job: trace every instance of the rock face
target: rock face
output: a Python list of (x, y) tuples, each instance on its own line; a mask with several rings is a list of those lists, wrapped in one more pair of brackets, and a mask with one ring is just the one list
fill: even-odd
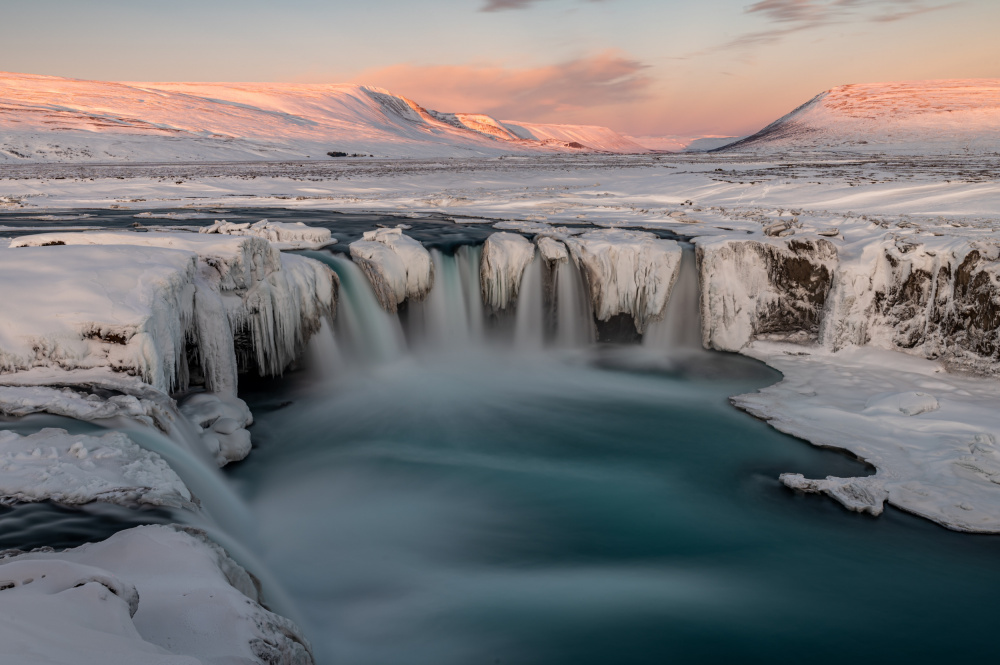
[(417, 241), (403, 234), (400, 228), (387, 228), (363, 233), (363, 239), (350, 244), (351, 256), (368, 278), (382, 307), (393, 314), (406, 299), (422, 300), (432, 289), (434, 276), (433, 265), (429, 252)]
[(701, 277), (701, 306), (703, 343), (708, 348), (727, 351), (737, 351), (756, 339), (764, 337), (791, 338), (805, 340), (818, 338), (827, 298), (837, 264), (837, 252), (833, 244), (826, 239), (754, 240), (711, 239), (696, 244)]
[(504, 311), (516, 302), (525, 270), (535, 255), (535, 247), (521, 235), (503, 232), (489, 236), (484, 245), (480, 262), (481, 291), (484, 304), (493, 311)]
[(682, 250), (675, 241), (660, 239), (650, 233), (609, 229), (588, 232), (565, 239), (566, 244), (584, 274), (591, 296), (594, 314), (599, 321), (607, 321), (618, 315), (630, 315), (638, 334), (644, 333), (648, 323), (662, 317), (674, 283), (679, 273)]
[(833, 349), (869, 344), (947, 361), (981, 371), (993, 369), (1000, 360), (1000, 250), (995, 243), (930, 237), (926, 238), (888, 238), (882, 243), (868, 247), (855, 259), (845, 262), (836, 275), (830, 297), (831, 303), (822, 332), (822, 342)]

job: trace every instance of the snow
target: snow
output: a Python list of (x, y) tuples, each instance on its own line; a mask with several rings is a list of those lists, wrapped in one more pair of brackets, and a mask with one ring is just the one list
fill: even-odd
[(817, 347), (755, 341), (745, 352), (768, 363), (784, 375), (783, 381), (754, 393), (733, 398), (734, 404), (767, 421), (775, 428), (821, 446), (846, 450), (878, 468), (875, 477), (813, 481), (789, 475), (782, 480), (796, 489), (825, 492), (854, 510), (881, 513), (881, 500), (959, 531), (1000, 533), (1000, 422), (996, 414), (997, 379), (946, 372), (943, 364), (901, 353), (868, 347), (851, 347), (834, 353)]
[[(324, 317), (332, 314), (335, 297), (332, 272), (320, 263), (299, 256), (283, 255), (265, 239), (251, 236), (232, 236), (223, 234), (103, 232), (45, 234), (16, 238), (11, 247), (34, 247), (35, 258), (51, 244), (109, 246), (102, 251), (115, 251), (121, 262), (150, 251), (127, 246), (167, 248), (194, 252), (197, 256), (183, 254), (188, 259), (200, 259), (197, 281), (189, 274), (188, 283), (197, 287), (198, 298), (189, 289), (184, 307), (161, 308), (156, 312), (163, 317), (176, 310), (185, 313), (185, 325), (179, 328), (177, 340), (183, 343), (183, 332), (198, 312), (196, 326), (199, 338), (206, 341), (198, 347), (212, 389), (217, 392), (235, 392), (235, 362), (232, 338), (241, 330), (250, 333), (251, 349), (242, 352), (261, 375), (277, 375), (291, 363)], [(173, 376), (152, 385), (167, 391), (180, 382)], [(87, 272), (89, 266), (84, 261), (71, 270)], [(218, 318), (220, 302), (229, 321)], [(38, 316), (51, 317), (55, 312), (46, 310)], [(13, 256), (24, 249), (6, 249)], [(12, 272), (6, 276), (13, 280), (16, 274)], [(75, 279), (68, 273), (64, 280)]]
[(987, 153), (995, 151), (1000, 139), (1000, 79), (958, 79), (952, 80), (899, 82), (845, 85), (826, 91), (753, 135), (726, 147), (726, 151), (761, 152), (813, 150), (864, 153), (885, 152), (917, 155)]
[(0, 105), (4, 107), (0, 162), (54, 161), (63, 162), (151, 162), (316, 159), (329, 160), (328, 151), (377, 157), (492, 156), (514, 153), (577, 151), (565, 142), (581, 140), (592, 149), (631, 152), (636, 146), (608, 128), (535, 125), (539, 140), (521, 140), (508, 131), (479, 131), (494, 124), (470, 120), (468, 125), (452, 115), (425, 110), (414, 102), (377, 88), (357, 85), (313, 85), (282, 83), (131, 83), (92, 81), (0, 72)]
[(233, 663), (280, 663), (310, 665), (313, 661), (307, 642), (293, 623), (266, 610), (253, 579), (220, 548), (199, 532), (164, 526), (145, 526), (123, 531), (104, 541), (60, 552), (40, 551), (10, 555), (0, 561), (0, 634), (6, 659), (21, 664), (105, 665), (109, 663), (142, 663), (170, 665), (227, 665)]
[(520, 139), (543, 142), (548, 145), (561, 145), (572, 149), (598, 151), (616, 153), (647, 153), (649, 149), (605, 127), (572, 125), (531, 123), (512, 120), (504, 120), (501, 126)]
[(682, 250), (676, 241), (661, 239), (650, 233), (609, 229), (592, 231), (570, 237), (565, 240), (575, 260), (580, 266), (590, 290), (594, 313), (598, 320), (607, 321), (613, 316), (624, 314), (631, 316), (637, 331), (643, 333), (649, 323), (662, 317), (674, 283), (679, 273)]
[(382, 228), (365, 232), (362, 240), (351, 243), (350, 248), (351, 256), (368, 278), (382, 307), (390, 312), (395, 312), (398, 305), (410, 298), (418, 301), (425, 298), (433, 286), (434, 272), (430, 254), (419, 242), (404, 234), (400, 228)]
[(248, 455), (251, 449), (250, 433), (246, 429), (254, 420), (245, 402), (233, 396), (204, 392), (194, 394), (184, 399), (180, 406), (181, 413), (192, 423), (202, 430), (200, 438), (208, 453), (215, 458), (220, 467), (229, 462), (241, 460)]
[(331, 233), (329, 229), (308, 226), (301, 222), (291, 223), (273, 222), (265, 219), (254, 223), (231, 223), (224, 220), (214, 222), (211, 226), (199, 229), (199, 233), (212, 234), (223, 234), (239, 236), (252, 236), (267, 239), (272, 246), (280, 250), (307, 249), (317, 249), (338, 242), (331, 238)]
[(519, 234), (501, 232), (490, 235), (484, 243), (480, 261), (481, 291), (484, 304), (495, 311), (506, 310), (516, 302), (524, 272), (535, 256), (535, 246)]
[(69, 505), (101, 501), (130, 506), (141, 504), (163, 506), (192, 506), (192, 496), (181, 480), (161, 457), (138, 446), (122, 433), (112, 432), (99, 436), (72, 435), (61, 429), (47, 428), (27, 436), (0, 429), (0, 505), (19, 502), (48, 501)]
[(103, 366), (135, 374), (165, 392), (178, 386), (186, 331), (193, 317), (193, 297), (196, 256), (188, 252), (138, 247), (109, 246), (97, 247), (54, 246), (0, 249), (0, 280), (4, 295), (4, 315), (0, 322), (0, 372), (12, 372), (51, 364), (67, 369)]

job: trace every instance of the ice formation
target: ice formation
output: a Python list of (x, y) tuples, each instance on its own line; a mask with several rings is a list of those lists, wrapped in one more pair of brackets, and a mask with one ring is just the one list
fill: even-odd
[(422, 300), (431, 290), (434, 280), (434, 270), (429, 252), (416, 240), (403, 234), (401, 228), (381, 228), (363, 233), (363, 239), (352, 243), (350, 247), (351, 256), (368, 278), (381, 305), (389, 312), (395, 312), (398, 306), (407, 299)]
[(874, 516), (880, 515), (884, 509), (884, 504), (889, 495), (878, 476), (851, 478), (841, 478), (830, 476), (822, 480), (806, 479), (802, 474), (781, 474), (778, 479), (787, 487), (807, 493), (822, 493), (833, 498), (852, 511), (869, 513)]
[(295, 624), (265, 609), (255, 580), (219, 547), (197, 531), (165, 526), (144, 526), (120, 532), (106, 540), (59, 552), (46, 550), (24, 553), (10, 552), (0, 562), (0, 640), (4, 645), (4, 657), (11, 662), (104, 665), (112, 662), (175, 665), (239, 663), (309, 665), (314, 661), (308, 644)]
[(199, 233), (257, 237), (267, 239), (272, 246), (280, 250), (301, 249), (316, 249), (336, 243), (337, 239), (332, 239), (330, 229), (309, 226), (301, 222), (289, 223), (275, 222), (265, 219), (254, 223), (234, 223), (223, 220), (214, 222), (211, 226), (199, 228)]
[(158, 454), (140, 448), (122, 433), (113, 432), (98, 436), (72, 435), (61, 429), (48, 428), (27, 436), (0, 429), (0, 504), (36, 501), (51, 501), (63, 504), (81, 504), (97, 501), (109, 502), (129, 506), (141, 504), (176, 506), (191, 505), (192, 497), (180, 478)]
[(611, 229), (588, 232), (567, 238), (565, 242), (585, 276), (591, 293), (594, 315), (601, 321), (607, 321), (614, 316), (624, 314), (631, 316), (637, 332), (644, 333), (649, 322), (659, 319), (663, 313), (680, 268), (682, 250), (675, 241), (660, 239), (651, 233)]
[(516, 302), (525, 269), (535, 256), (535, 247), (520, 234), (502, 232), (490, 235), (484, 243), (480, 261), (481, 290), (484, 304), (493, 310), (505, 310)]

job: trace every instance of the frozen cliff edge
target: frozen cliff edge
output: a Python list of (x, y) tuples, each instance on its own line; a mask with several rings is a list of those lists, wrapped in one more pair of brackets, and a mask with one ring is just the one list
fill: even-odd
[(405, 235), (400, 228), (381, 228), (376, 230), (364, 232), (362, 240), (351, 243), (350, 248), (351, 257), (368, 278), (379, 302), (386, 311), (393, 313), (406, 299), (423, 300), (433, 287), (434, 271), (429, 252), (417, 240)]
[(755, 393), (733, 397), (733, 403), (784, 431), (818, 445), (846, 450), (878, 468), (871, 478), (810, 480), (794, 474), (784, 474), (781, 481), (796, 490), (826, 494), (852, 509), (879, 515), (883, 501), (956, 530), (1000, 533), (1000, 426), (995, 415), (996, 376), (1000, 357), (1000, 265), (995, 241), (892, 231), (876, 231), (853, 242), (812, 237), (697, 240), (704, 344), (709, 348), (740, 352), (764, 361), (784, 374), (784, 381)]
[[(129, 662), (157, 665), (194, 665), (198, 663), (241, 663), (310, 665), (314, 662), (308, 643), (294, 623), (267, 610), (256, 581), (218, 546), (197, 531), (177, 527), (145, 526), (120, 532), (104, 541), (62, 551), (7, 552), (0, 555), (0, 633), (6, 657), (18, 662), (70, 663), (81, 665)], [(24, 639), (43, 630), (45, 639)]]
[(680, 269), (682, 250), (676, 241), (659, 238), (648, 232), (604, 229), (567, 237), (565, 242), (575, 260), (580, 267), (591, 294), (594, 315), (600, 321), (607, 321), (618, 315), (630, 315), (638, 333), (644, 333), (649, 323), (661, 319)]

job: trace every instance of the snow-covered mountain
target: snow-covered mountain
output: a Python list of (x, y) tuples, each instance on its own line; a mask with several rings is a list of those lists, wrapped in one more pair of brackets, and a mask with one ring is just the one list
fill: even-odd
[(423, 108), (414, 102), (381, 89), (358, 85), (310, 85), (271, 83), (127, 83), (92, 81), (0, 72), (0, 162), (41, 161), (207, 161), (324, 158), (329, 152), (397, 157), (492, 156), (514, 152), (648, 152), (645, 148), (604, 127), (501, 122), (487, 115), (441, 113)]
[(798, 108), (749, 137), (718, 149), (725, 152), (831, 151), (865, 153), (928, 154), (952, 154), (1000, 152), (1000, 79), (959, 79), (848, 85), (837, 87), (820, 94)]

